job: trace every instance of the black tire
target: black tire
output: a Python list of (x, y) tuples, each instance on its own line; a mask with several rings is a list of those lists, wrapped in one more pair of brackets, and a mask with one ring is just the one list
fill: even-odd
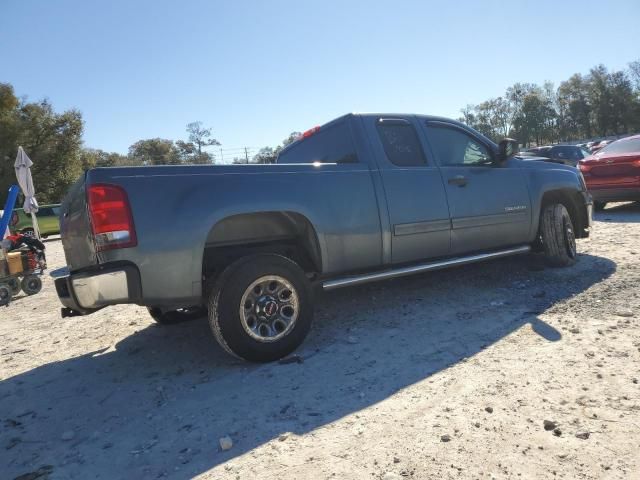
[(594, 210), (597, 211), (602, 211), (605, 209), (607, 202), (599, 201), (594, 201)]
[(40, 292), (42, 288), (42, 282), (39, 276), (35, 275), (27, 275), (22, 279), (21, 286), (23, 291), (28, 295), (34, 295)]
[[(216, 281), (209, 295), (209, 320), (212, 331), (219, 344), (230, 354), (245, 360), (256, 362), (269, 362), (277, 360), (293, 352), (304, 340), (310, 330), (313, 319), (313, 303), (311, 286), (303, 270), (292, 260), (276, 254), (257, 254), (239, 260), (227, 267)], [(258, 295), (262, 284), (266, 285), (263, 292), (252, 305), (247, 295)], [(272, 335), (260, 333), (262, 328), (267, 329)], [(277, 284), (272, 293), (268, 291), (273, 284)], [(256, 282), (263, 282), (251, 288)], [(284, 326), (286, 317), (289, 323)], [(289, 313), (283, 314), (287, 308)]]
[(21, 286), (20, 281), (16, 278), (9, 278), (6, 282), (5, 284), (8, 285), (11, 290), (12, 296), (18, 295), (19, 294), (21, 290)]
[(11, 301), (12, 295), (10, 286), (6, 284), (0, 284), (0, 306), (7, 306)]
[(574, 265), (577, 260), (577, 252), (575, 239), (575, 235), (571, 218), (565, 206), (561, 204), (552, 204), (543, 208), (540, 223), (540, 235), (544, 254), (548, 264), (554, 267), (564, 267)]
[(165, 325), (171, 325), (201, 318), (206, 315), (206, 309), (202, 307), (199, 306), (195, 307), (181, 308), (176, 310), (164, 311), (159, 307), (148, 307), (149, 314), (158, 324)]

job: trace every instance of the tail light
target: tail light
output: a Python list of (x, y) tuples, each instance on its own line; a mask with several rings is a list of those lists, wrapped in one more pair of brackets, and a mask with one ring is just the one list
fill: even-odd
[(583, 174), (587, 173), (591, 170), (591, 166), (583, 162), (580, 162), (579, 165), (579, 169)]
[(95, 184), (88, 187), (87, 194), (88, 208), (91, 222), (91, 226), (97, 250), (102, 251), (120, 248), (134, 247), (138, 244), (130, 206), (126, 192), (119, 186), (104, 184)]
[(640, 169), (640, 159), (635, 160), (632, 164), (636, 167), (639, 167)]

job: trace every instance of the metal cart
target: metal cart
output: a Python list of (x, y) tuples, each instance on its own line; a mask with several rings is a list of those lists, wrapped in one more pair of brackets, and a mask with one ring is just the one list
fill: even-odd
[[(46, 269), (46, 260), (43, 252), (37, 252), (26, 249), (14, 250), (20, 254), (23, 267), (22, 271), (7, 275), (0, 276), (0, 306), (8, 306), (14, 296), (18, 294), (22, 291), (28, 295), (34, 295), (40, 292), (42, 288), (42, 281), (40, 277)], [(8, 261), (4, 260), (6, 263), (6, 273), (8, 273)]]

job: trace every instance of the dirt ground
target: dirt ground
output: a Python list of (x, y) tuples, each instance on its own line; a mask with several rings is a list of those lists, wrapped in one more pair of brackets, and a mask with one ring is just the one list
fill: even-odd
[[(299, 352), (303, 363), (253, 365), (228, 357), (214, 342), (205, 319), (168, 327), (156, 326), (143, 307), (113, 306), (90, 316), (61, 319), (53, 283), (48, 277), (39, 296), (21, 297), (0, 313), (0, 478), (103, 479), (135, 478), (278, 479), (421, 479), (558, 478), (575, 479), (640, 478), (640, 204), (618, 204), (597, 215), (593, 238), (579, 242), (580, 263), (569, 269), (545, 269), (538, 258), (527, 255), (319, 295), (315, 327)], [(50, 268), (65, 264), (59, 240), (47, 242)], [(227, 436), (234, 442), (229, 451), (220, 449), (220, 438)]]

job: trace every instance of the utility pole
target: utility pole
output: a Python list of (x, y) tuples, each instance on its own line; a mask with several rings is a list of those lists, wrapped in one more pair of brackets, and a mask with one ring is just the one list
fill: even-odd
[(221, 147), (220, 149), (221, 157), (221, 163), (224, 163), (223, 151)]
[(247, 147), (244, 147), (245, 154), (245, 158), (247, 165), (248, 163), (248, 154)]

